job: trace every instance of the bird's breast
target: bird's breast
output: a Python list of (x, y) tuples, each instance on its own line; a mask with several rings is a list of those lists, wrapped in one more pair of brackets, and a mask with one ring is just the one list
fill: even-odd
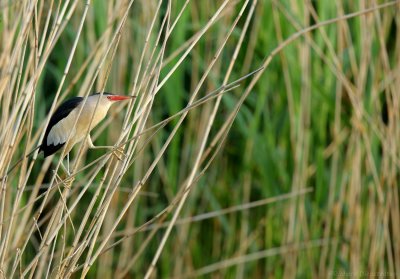
[[(108, 109), (101, 106), (99, 105), (96, 109), (96, 104), (86, 104), (82, 111), (81, 115), (80, 115), (77, 123), (76, 136), (77, 137), (76, 141), (79, 141), (83, 139), (89, 131), (89, 132), (102, 121), (105, 117), (107, 113)], [(79, 114), (79, 109), (77, 111)]]

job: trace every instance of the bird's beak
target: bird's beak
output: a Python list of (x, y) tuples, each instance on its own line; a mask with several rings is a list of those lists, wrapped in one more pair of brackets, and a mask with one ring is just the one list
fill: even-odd
[(109, 100), (114, 101), (119, 101), (123, 100), (132, 99), (136, 97), (137, 96), (131, 96), (115, 95), (110, 95), (112, 96), (107, 96)]

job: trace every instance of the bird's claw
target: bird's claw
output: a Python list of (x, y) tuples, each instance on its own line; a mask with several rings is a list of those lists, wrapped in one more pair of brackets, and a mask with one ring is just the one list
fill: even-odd
[(61, 183), (64, 187), (65, 188), (70, 189), (72, 184), (75, 179), (75, 177), (68, 174), (64, 179), (61, 177), (54, 171), (55, 175), (55, 179), (57, 184)]
[(63, 183), (65, 188), (70, 189), (72, 184), (75, 179), (75, 177), (73, 176), (69, 176), (65, 178)]
[(113, 155), (120, 161), (121, 161), (126, 158), (126, 153), (125, 155), (123, 147), (118, 147), (113, 150)]

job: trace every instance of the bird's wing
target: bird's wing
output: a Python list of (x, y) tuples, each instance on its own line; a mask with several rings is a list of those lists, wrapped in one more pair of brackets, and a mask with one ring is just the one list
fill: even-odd
[(65, 143), (68, 138), (70, 132), (75, 133), (74, 129), (74, 125), (76, 118), (75, 112), (73, 113), (74, 109), (78, 107), (81, 103), (83, 99), (82, 97), (75, 97), (66, 101), (62, 104), (57, 109), (54, 113), (51, 118), (41, 145), (39, 150), (44, 151), (44, 156), (46, 157), (54, 153), (62, 147)]
[(56, 124), (52, 127), (47, 137), (47, 138), (46, 142), (48, 146), (52, 145), (56, 146), (61, 144), (65, 144), (68, 139), (69, 135), (71, 138), (74, 136), (76, 129), (74, 126), (76, 119), (76, 113), (72, 112), (68, 115), (68, 116), (61, 120)]

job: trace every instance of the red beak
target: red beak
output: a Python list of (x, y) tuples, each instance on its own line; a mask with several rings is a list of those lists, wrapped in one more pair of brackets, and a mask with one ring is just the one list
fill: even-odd
[(116, 95), (111, 95), (107, 96), (108, 99), (112, 101), (118, 101), (130, 99), (134, 98), (134, 96), (130, 96)]

